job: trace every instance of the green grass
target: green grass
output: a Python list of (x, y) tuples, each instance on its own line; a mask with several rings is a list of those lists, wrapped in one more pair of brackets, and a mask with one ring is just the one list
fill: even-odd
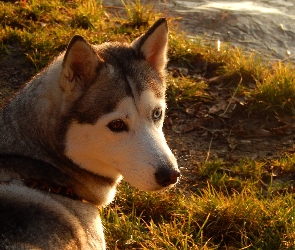
[(131, 1), (127, 1), (121, 0), (121, 1), (125, 8), (127, 15), (129, 19), (128, 26), (132, 27), (133, 28), (139, 28), (142, 26), (146, 26), (148, 25), (150, 20), (154, 18), (155, 18), (156, 13), (154, 13), (152, 4), (144, 5), (141, 4), (140, 0)]
[[(283, 182), (276, 175), (278, 168), (281, 176), (295, 174), (295, 159), (293, 155), (287, 155), (279, 159), (254, 161), (247, 159), (241, 159), (235, 164), (224, 161), (210, 161), (198, 164), (197, 175), (200, 182), (198, 191), (193, 192), (188, 189), (175, 189), (158, 193), (144, 193), (122, 182), (115, 200), (111, 205), (101, 210), (109, 249), (295, 249), (295, 217), (294, 182), (289, 180)], [(161, 14), (154, 12), (152, 5), (145, 7), (137, 0), (133, 2), (125, 0), (126, 18), (110, 14), (99, 1), (90, 0), (82, 1), (36, 0), (30, 1), (24, 6), (18, 3), (0, 2), (0, 60), (5, 60), (12, 55), (25, 58), (28, 68), (33, 69), (32, 74), (36, 73), (58, 54), (65, 49), (71, 37), (75, 34), (81, 34), (94, 44), (110, 41), (130, 42), (145, 31)], [(240, 92), (246, 94), (250, 102), (245, 104), (245, 110), (258, 112), (266, 116), (294, 116), (295, 98), (295, 75), (294, 64), (290, 62), (270, 62), (263, 60), (256, 52), (249, 53), (240, 48), (233, 47), (223, 43), (219, 49), (216, 44), (205, 42), (204, 37), (189, 39), (175, 28), (175, 20), (169, 20), (171, 29), (169, 37), (169, 57), (172, 63), (189, 68), (191, 75), (174, 77), (170, 74), (167, 80), (168, 84), (167, 97), (169, 109), (182, 110), (197, 101), (204, 101), (211, 98), (205, 91), (208, 86), (206, 78), (217, 76), (224, 76), (224, 81), (240, 86), (235, 93)], [(15, 88), (0, 82), (0, 97), (8, 96)], [(205, 76), (197, 81), (195, 75)]]
[(198, 194), (186, 191), (172, 190), (161, 193), (147, 193), (139, 191), (123, 183), (115, 200), (112, 205), (102, 210), (102, 216), (105, 220), (106, 232), (110, 249), (218, 249), (222, 246), (234, 247), (230, 249), (293, 249), (295, 245), (295, 207), (294, 193), (290, 192), (274, 195), (275, 183), (267, 189), (261, 188), (259, 178), (251, 176), (240, 178), (240, 192), (227, 183), (231, 177), (224, 173), (216, 187), (210, 173), (205, 185)]
[[(29, 2), (25, 5), (0, 2), (0, 24), (2, 28), (0, 32), (0, 51), (2, 56), (10, 53), (15, 50), (26, 57), (29, 63), (38, 71), (42, 68), (59, 53), (64, 50), (71, 37), (77, 33), (85, 36), (91, 43), (96, 44), (108, 41), (131, 41), (138, 36), (161, 15), (154, 12), (153, 5), (143, 6), (139, 0), (132, 1), (122, 1), (126, 9), (126, 19), (109, 15), (99, 1), (90, 0), (84, 1), (47, 1), (38, 0)], [(266, 112), (271, 115), (294, 115), (295, 102), (294, 63), (275, 63), (267, 64), (256, 52), (248, 53), (241, 49), (222, 43), (220, 47), (213, 43), (205, 45), (204, 37), (197, 37), (193, 39), (189, 39), (175, 28), (171, 28), (169, 39), (169, 58), (173, 62), (190, 67), (195, 61), (203, 61), (203, 69), (199, 69), (194, 72), (212, 76), (223, 75), (226, 81), (239, 83), (245, 87), (241, 90), (250, 97), (251, 107)], [(191, 99), (196, 94), (178, 96), (174, 95), (180, 89), (187, 88), (189, 80), (184, 80), (182, 84), (177, 83), (177, 89), (173, 89), (175, 85), (172, 80), (170, 91), (173, 95), (168, 96), (174, 106), (178, 101), (183, 102), (185, 98)], [(191, 84), (194, 93), (197, 88), (202, 89), (199, 84)], [(249, 83), (256, 85), (255, 89), (248, 90)], [(169, 26), (175, 27), (174, 23)]]
[(205, 93), (204, 91), (208, 85), (203, 81), (196, 83), (196, 80), (192, 78), (188, 77), (179, 77), (175, 78), (171, 76), (170, 75), (167, 79), (168, 88), (167, 91), (167, 101), (169, 104), (169, 109), (183, 109), (186, 105), (186, 104), (194, 102), (203, 99), (209, 98)]
[[(175, 32), (173, 29), (170, 35), (170, 49), (169, 54), (171, 60), (180, 64), (190, 67), (192, 63), (202, 60), (206, 63), (204, 65), (203, 74), (210, 76), (208, 77), (223, 75), (226, 82), (232, 82), (242, 86), (242, 91), (250, 98), (249, 102), (252, 106), (248, 110), (259, 110), (269, 115), (288, 116), (293, 116), (295, 113), (295, 76), (294, 63), (290, 62), (272, 62), (263, 60), (259, 53), (249, 52), (237, 47), (232, 47), (228, 44), (221, 44), (220, 48), (216, 45), (203, 45), (207, 43), (199, 37), (195, 39), (188, 39), (183, 33)], [(248, 87), (250, 86), (256, 86), (255, 89)]]
[(271, 65), (271, 67), (265, 72), (261, 74), (261, 79), (258, 83), (257, 89), (254, 91), (253, 95), (258, 102), (259, 108), (260, 109), (268, 110), (273, 113), (277, 115), (285, 114), (295, 116), (295, 68), (293, 63), (285, 63), (279, 62)]

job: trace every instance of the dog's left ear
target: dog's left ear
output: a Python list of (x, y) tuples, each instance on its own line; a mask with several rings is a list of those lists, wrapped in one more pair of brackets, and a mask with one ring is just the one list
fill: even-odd
[(81, 36), (75, 35), (71, 40), (69, 44), (62, 63), (61, 81), (60, 83), (61, 87), (67, 94), (71, 94), (75, 90), (80, 90), (86, 87), (91, 84), (97, 75), (101, 65), (102, 65), (103, 61), (97, 54), (91, 45)]
[(168, 29), (167, 22), (165, 18), (161, 18), (144, 34), (134, 41), (131, 45), (136, 52), (139, 56), (143, 56), (153, 67), (160, 71), (164, 70), (166, 66), (167, 60), (168, 35)]

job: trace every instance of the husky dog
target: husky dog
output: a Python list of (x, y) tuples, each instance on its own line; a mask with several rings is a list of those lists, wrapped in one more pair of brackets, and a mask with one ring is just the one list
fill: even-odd
[(66, 51), (27, 84), (23, 88), (0, 112), (0, 249), (106, 249), (102, 226), (97, 207), (104, 206), (112, 201), (116, 188), (122, 177), (133, 186), (146, 191), (155, 191), (174, 186), (180, 175), (176, 160), (167, 144), (162, 131), (165, 109), (165, 73), (168, 32), (166, 19), (159, 19), (146, 33), (130, 44), (108, 43), (92, 47), (83, 37), (77, 35), (72, 38)]

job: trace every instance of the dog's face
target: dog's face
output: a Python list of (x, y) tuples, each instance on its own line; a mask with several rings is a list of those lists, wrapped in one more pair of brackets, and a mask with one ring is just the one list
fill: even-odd
[(115, 43), (92, 47), (82, 38), (77, 36), (72, 39), (64, 58), (60, 84), (64, 92), (64, 105), (68, 112), (69, 125), (65, 140), (65, 155), (82, 168), (99, 175), (115, 179), (120, 179), (121, 175), (133, 186), (148, 191), (157, 190), (174, 185), (180, 175), (178, 169), (176, 160), (166, 142), (162, 129), (166, 109), (165, 94), (164, 70), (166, 63), (167, 33), (167, 25), (165, 20), (161, 19), (145, 34), (130, 45), (124, 45)]

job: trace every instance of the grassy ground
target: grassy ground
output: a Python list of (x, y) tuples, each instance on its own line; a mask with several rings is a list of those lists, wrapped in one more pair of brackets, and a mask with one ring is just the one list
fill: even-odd
[[(294, 192), (295, 156), (286, 153), (281, 158), (252, 160), (242, 158), (233, 163), (222, 159), (199, 162), (195, 173), (198, 177), (198, 189), (193, 189), (184, 183), (181, 187), (160, 193), (145, 193), (131, 187), (125, 183), (120, 186), (117, 197), (111, 205), (100, 210), (104, 221), (106, 238), (109, 249), (295, 249), (295, 208)], [(205, 45), (203, 39), (197, 37), (193, 42), (175, 28), (171, 28), (169, 39), (170, 72), (168, 76), (168, 85), (167, 98), (169, 107), (168, 114), (175, 110), (186, 110), (195, 104), (212, 98), (206, 91), (210, 82), (216, 84), (221, 82), (230, 84), (234, 83), (230, 93), (232, 99), (244, 96), (243, 112), (250, 115), (257, 112), (266, 119), (279, 116), (293, 118), (295, 114), (295, 75), (294, 64), (290, 62), (265, 62), (255, 53), (250, 53), (223, 43), (220, 48), (214, 45)], [(0, 1), (0, 60), (1, 66), (12, 60), (13, 64), (22, 63), (22, 69), (27, 71), (24, 77), (29, 77), (41, 69), (54, 57), (66, 48), (67, 43), (74, 34), (81, 34), (94, 44), (110, 41), (130, 42), (142, 33), (161, 15), (153, 12), (152, 6), (144, 6), (137, 0), (133, 3), (124, 0), (127, 15), (121, 18), (112, 13), (113, 9), (107, 9), (97, 1), (88, 0), (64, 1), (55, 0), (49, 1), (33, 0), (26, 3)], [(0, 77), (0, 105), (5, 98), (13, 93), (15, 89), (6, 78)], [(169, 19), (170, 27), (176, 26), (171, 24), (175, 20)], [(184, 73), (180, 71), (183, 67), (189, 70)]]

